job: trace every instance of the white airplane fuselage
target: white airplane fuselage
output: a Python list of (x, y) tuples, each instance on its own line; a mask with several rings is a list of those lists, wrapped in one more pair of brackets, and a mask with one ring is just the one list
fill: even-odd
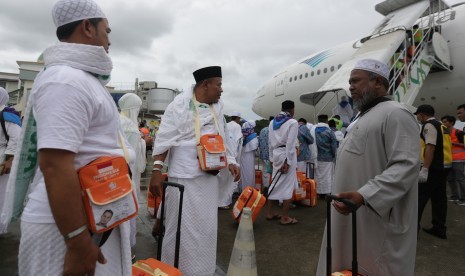
[[(295, 118), (303, 117), (314, 124), (317, 115), (322, 114), (332, 115), (332, 109), (338, 102), (341, 96), (345, 94), (350, 97), (350, 91), (340, 91), (336, 93), (327, 93), (315, 106), (301, 102), (300, 97), (303, 93), (318, 90), (357, 50), (361, 44), (360, 40), (355, 40), (311, 55), (289, 66), (269, 80), (260, 88), (253, 102), (252, 108), (255, 113), (264, 118), (275, 115), (280, 111), (282, 101), (291, 100), (295, 102)], [(431, 104), (436, 110), (436, 118), (446, 115), (455, 115), (457, 106), (465, 103), (465, 49), (465, 4), (455, 7), (447, 12), (435, 17), (435, 24), (441, 28), (441, 35), (447, 42), (449, 49), (451, 61), (453, 68), (452, 72), (446, 71), (432, 72), (426, 77), (425, 81), (413, 103), (413, 107), (422, 104)]]

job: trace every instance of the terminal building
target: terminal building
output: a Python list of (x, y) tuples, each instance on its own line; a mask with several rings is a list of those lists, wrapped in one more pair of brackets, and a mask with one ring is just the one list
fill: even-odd
[[(119, 83), (114, 86), (107, 86), (109, 92), (117, 105), (119, 99), (126, 93), (135, 93), (141, 98), (143, 102), (139, 116), (141, 122), (145, 121), (148, 128), (157, 129), (162, 115), (167, 107), (181, 91), (177, 89), (163, 88), (159, 87), (156, 81), (139, 81), (137, 78), (134, 83)], [(10, 99), (8, 105), (13, 107), (20, 112), (24, 111), (32, 86), (37, 75), (44, 68), (44, 63), (41, 55), (37, 61), (17, 61), (19, 73), (0, 72), (0, 87), (4, 88), (8, 91)]]

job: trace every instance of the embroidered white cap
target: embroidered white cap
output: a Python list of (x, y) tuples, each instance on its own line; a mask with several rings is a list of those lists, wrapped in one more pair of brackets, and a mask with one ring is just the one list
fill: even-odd
[(85, 19), (98, 18), (107, 18), (99, 6), (92, 0), (58, 0), (53, 7), (52, 12), (53, 20), (57, 28), (66, 24), (77, 21)]
[(231, 114), (232, 118), (233, 116), (237, 117), (241, 117), (241, 116), (240, 112), (236, 111), (233, 111)]
[(364, 59), (357, 61), (353, 69), (353, 70), (357, 69), (372, 72), (377, 74), (383, 77), (387, 80), (389, 80), (389, 70), (388, 66), (384, 63), (374, 59)]

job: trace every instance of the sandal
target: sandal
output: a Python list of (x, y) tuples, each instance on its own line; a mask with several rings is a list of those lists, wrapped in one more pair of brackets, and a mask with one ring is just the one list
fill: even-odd
[(277, 214), (275, 214), (271, 217), (266, 217), (266, 220), (272, 220), (281, 219), (281, 215)]
[(280, 224), (283, 225), (293, 225), (298, 223), (298, 221), (294, 218), (290, 218), (290, 221), (286, 222), (284, 222), (280, 221)]

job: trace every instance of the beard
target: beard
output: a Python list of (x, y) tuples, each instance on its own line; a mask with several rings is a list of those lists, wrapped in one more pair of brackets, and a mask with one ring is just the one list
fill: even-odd
[(366, 106), (374, 100), (380, 96), (373, 90), (368, 90), (367, 92), (363, 93), (361, 97), (357, 100), (354, 100), (353, 103), (355, 108), (359, 110), (364, 110)]

